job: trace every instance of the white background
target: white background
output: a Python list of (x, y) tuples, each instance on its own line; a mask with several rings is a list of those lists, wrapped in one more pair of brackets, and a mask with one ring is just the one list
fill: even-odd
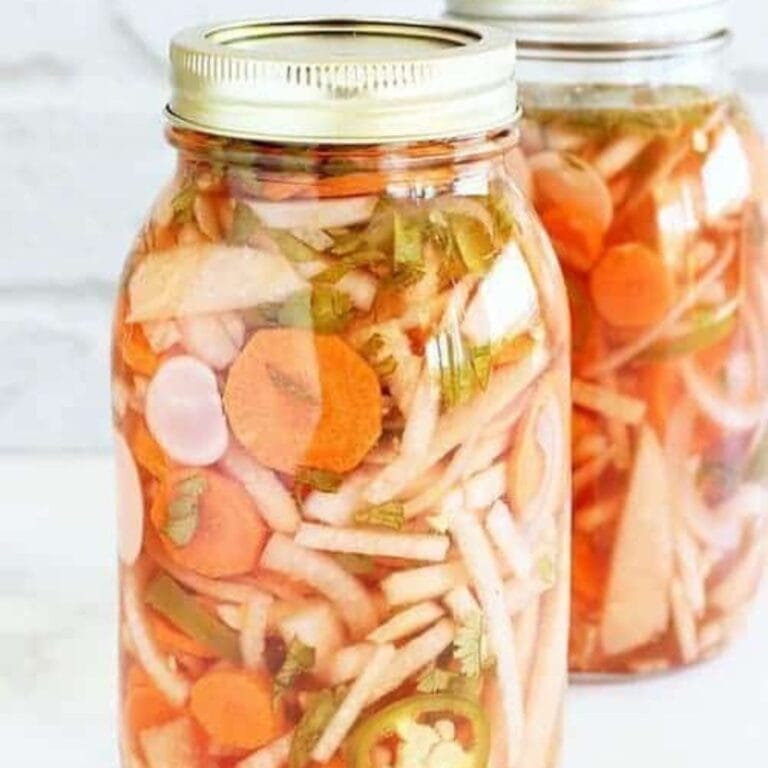
[[(92, 449), (107, 446), (108, 338), (113, 289), (124, 255), (144, 212), (171, 168), (172, 154), (163, 141), (161, 111), (165, 98), (165, 51), (168, 37), (179, 27), (201, 20), (282, 13), (438, 13), (439, 0), (98, 0), (4, 0), (0, 28), (0, 354), (0, 449)], [(768, 4), (763, 0), (736, 0), (734, 19), (737, 31), (735, 62), (740, 86), (751, 96), (758, 120), (768, 129)]]

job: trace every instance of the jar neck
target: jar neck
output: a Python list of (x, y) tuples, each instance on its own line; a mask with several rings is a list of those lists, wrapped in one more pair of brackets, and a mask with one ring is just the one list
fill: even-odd
[[(443, 179), (453, 190), (460, 183), (471, 195), (474, 182), (482, 183), (519, 139), (519, 127), (516, 123), (507, 129), (490, 134), (438, 142), (434, 141), (402, 144), (354, 145), (307, 145), (288, 143), (269, 143), (217, 136), (171, 126), (166, 131), (168, 142), (178, 150), (178, 172), (196, 174), (206, 169), (217, 171), (227, 168), (257, 184), (266, 181), (289, 185), (313, 184), (318, 179), (350, 179), (349, 188), (365, 188), (370, 195), (386, 189), (390, 192), (401, 180), (411, 197), (413, 179)], [(425, 183), (423, 197), (439, 195), (443, 190), (441, 185)]]
[(518, 79), (523, 86), (569, 86), (605, 85), (609, 86), (680, 87), (695, 89), (711, 94), (727, 94), (732, 88), (730, 65), (730, 34), (720, 33), (712, 38), (694, 43), (676, 45), (610, 44), (521, 43), (519, 49)]

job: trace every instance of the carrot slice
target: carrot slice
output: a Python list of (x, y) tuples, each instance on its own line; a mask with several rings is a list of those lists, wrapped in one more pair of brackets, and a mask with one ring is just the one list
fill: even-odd
[(139, 324), (132, 323), (123, 325), (120, 341), (120, 348), (123, 359), (127, 366), (137, 373), (147, 377), (152, 377), (158, 368), (160, 360), (150, 347), (142, 328)]
[(163, 695), (157, 688), (150, 684), (133, 685), (127, 692), (124, 705), (124, 722), (130, 734), (135, 737), (143, 730), (163, 725), (171, 721), (178, 716), (179, 712)]
[(373, 369), (339, 337), (315, 334), (302, 329), (273, 329), (256, 333), (231, 368), (225, 390), (224, 405), (233, 431), (245, 448), (264, 465), (294, 475), (301, 466), (341, 473), (355, 468), (377, 441), (381, 433), (381, 410), (379, 382)]
[[(158, 493), (150, 513), (150, 517), (171, 560), (178, 565), (212, 578), (237, 575), (251, 571), (257, 562), (265, 543), (266, 528), (260, 518), (256, 505), (242, 486), (211, 470), (187, 469), (170, 473)], [(173, 503), (178, 500), (179, 486), (190, 480), (198, 481), (202, 491), (191, 501), (192, 509), (185, 512), (193, 518), (188, 524), (194, 529), (190, 536), (181, 536), (169, 530), (173, 517)]]
[(220, 669), (206, 674), (195, 683), (191, 691), (190, 708), (193, 716), (213, 740), (221, 745), (246, 749), (257, 749), (279, 737), (288, 728), (280, 705), (273, 705), (272, 683), (265, 673), (230, 669)]
[(168, 470), (168, 459), (160, 446), (152, 436), (142, 418), (137, 418), (128, 436), (129, 443), (136, 462), (148, 472), (156, 478), (162, 480)]
[(597, 264), (590, 275), (590, 288), (593, 301), (599, 313), (608, 323), (621, 328), (639, 329), (661, 321), (672, 305), (674, 298), (674, 284), (668, 269), (659, 254), (638, 242), (609, 248)]
[(545, 210), (540, 214), (541, 220), (551, 239), (556, 252), (562, 264), (580, 272), (589, 271), (600, 255), (603, 243), (603, 234), (598, 223), (583, 213), (576, 213), (558, 207)]

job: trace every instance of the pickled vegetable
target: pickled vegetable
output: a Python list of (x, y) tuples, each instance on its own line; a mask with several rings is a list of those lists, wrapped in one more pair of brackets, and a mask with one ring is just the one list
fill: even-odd
[[(760, 456), (768, 426), (768, 357), (764, 340), (768, 319), (768, 217), (764, 186), (766, 157), (740, 105), (728, 97), (715, 97), (693, 88), (588, 86), (566, 93), (555, 86), (527, 86), (528, 134), (539, 138), (526, 146), (533, 200), (551, 237), (565, 273), (573, 313), (574, 485), (574, 577), (570, 663), (574, 671), (620, 673), (656, 671), (709, 658), (729, 641), (760, 582), (755, 563), (768, 535), (768, 471)], [(530, 477), (542, 472), (539, 465), (528, 458)], [(569, 138), (568, 148), (557, 145), (557, 136)]]
[(309, 768), (313, 766), (406, 766), (486, 768), (492, 732), (501, 746), (492, 768), (538, 767), (557, 746), (564, 685), (568, 570), (568, 331), (562, 325), (565, 291), (555, 279), (544, 285), (542, 275), (557, 275), (552, 253), (542, 249), (524, 199), (507, 182), (503, 150), (513, 150), (509, 137), (401, 149), (390, 171), (388, 148), (334, 149), (309, 150), (221, 139), (175, 130), (171, 139), (182, 149), (179, 174), (147, 223), (125, 273), (117, 324), (114, 374), (131, 403), (116, 421), (121, 485), (122, 643), (124, 752), (150, 768)]

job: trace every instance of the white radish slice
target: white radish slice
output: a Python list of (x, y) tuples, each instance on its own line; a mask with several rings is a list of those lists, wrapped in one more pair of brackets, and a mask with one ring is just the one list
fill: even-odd
[(346, 198), (315, 200), (299, 200), (286, 202), (252, 201), (247, 203), (266, 227), (277, 229), (328, 229), (351, 226), (369, 221), (379, 199), (375, 196), (361, 196)]
[(198, 315), (181, 318), (178, 322), (184, 346), (190, 354), (200, 359), (215, 370), (222, 370), (228, 367), (236, 358), (245, 341), (245, 326), (241, 317), (233, 312), (222, 315)]
[(139, 733), (139, 740), (143, 754), (146, 756), (149, 768), (190, 768), (201, 764), (203, 750), (193, 722), (189, 717), (183, 717), (165, 724), (145, 729)]
[(144, 513), (143, 494), (138, 468), (123, 434), (114, 431), (114, 453), (116, 465), (116, 498), (118, 521), (118, 551), (120, 559), (127, 565), (132, 565), (138, 557), (142, 546)]
[(584, 217), (593, 222), (604, 232), (609, 228), (613, 217), (613, 201), (607, 184), (594, 168), (584, 161), (572, 155), (555, 151), (545, 151), (531, 157), (529, 163), (533, 175), (534, 191), (534, 201), (539, 209), (553, 205), (558, 206), (565, 206), (571, 211)]
[(301, 520), (296, 500), (279, 479), (274, 472), (260, 464), (243, 450), (232, 443), (222, 459), (221, 464), (225, 471), (240, 482), (256, 503), (262, 518), (272, 530), (287, 533), (295, 532)]
[(128, 289), (130, 307), (129, 322), (172, 319), (189, 315), (218, 313), (250, 308), (267, 303), (280, 303), (293, 294), (308, 289), (308, 283), (298, 275), (287, 258), (278, 253), (246, 247), (235, 247), (218, 244), (198, 244), (152, 253), (139, 263), (129, 280)]
[(370, 595), (362, 583), (345, 571), (331, 556), (302, 547), (289, 538), (276, 532), (268, 541), (261, 558), (261, 567), (268, 569), (304, 582), (318, 591), (335, 604), (342, 618), (355, 638), (365, 637), (376, 625), (378, 619), (375, 606)]
[(161, 320), (142, 323), (142, 328), (145, 336), (152, 350), (157, 354), (161, 354), (167, 351), (181, 341), (181, 334), (177, 323), (172, 320)]
[(215, 375), (211, 369), (195, 358), (188, 356), (176, 356), (162, 364), (149, 384), (146, 397), (146, 419), (149, 430), (164, 450), (174, 461), (191, 466), (205, 466), (217, 462), (225, 454), (229, 438), (227, 426)]

